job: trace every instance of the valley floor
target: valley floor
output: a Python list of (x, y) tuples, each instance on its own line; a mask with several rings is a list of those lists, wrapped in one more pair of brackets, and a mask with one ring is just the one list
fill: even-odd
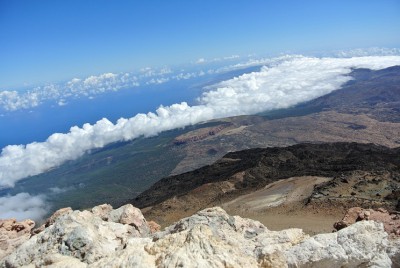
[(294, 211), (286, 211), (281, 208), (279, 209), (271, 209), (265, 212), (261, 213), (246, 212), (234, 210), (227, 210), (227, 213), (231, 215), (237, 215), (241, 217), (248, 218), (259, 221), (266, 226), (269, 230), (278, 231), (290, 228), (301, 228), (306, 233), (312, 235), (323, 233), (328, 233), (334, 231), (333, 224), (339, 221), (344, 217), (344, 212), (311, 211), (303, 209), (301, 209)]

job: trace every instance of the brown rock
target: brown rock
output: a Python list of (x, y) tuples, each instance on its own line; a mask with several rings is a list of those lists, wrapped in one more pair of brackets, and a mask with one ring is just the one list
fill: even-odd
[(338, 230), (342, 229), (362, 220), (370, 220), (378, 222), (383, 223), (385, 231), (389, 234), (400, 236), (400, 218), (398, 212), (389, 212), (385, 209), (379, 207), (377, 210), (371, 209), (365, 209), (358, 207), (353, 207), (348, 210), (346, 214), (341, 221), (335, 223), (334, 226), (335, 229)]
[(153, 221), (148, 221), (148, 226), (149, 224), (150, 231), (152, 234), (157, 232), (161, 230), (161, 226), (157, 223)]
[(362, 208), (358, 207), (354, 207), (349, 209), (341, 221), (334, 223), (334, 228), (337, 230), (339, 230), (349, 226), (352, 224), (354, 224), (357, 220), (362, 210)]
[(134, 226), (137, 231), (143, 236), (150, 234), (150, 229), (148, 225), (146, 220), (142, 214), (140, 209), (137, 208), (130, 204), (126, 204), (128, 205), (121, 206), (120, 208), (113, 210), (109, 213), (109, 216), (108, 221)]
[(7, 219), (3, 220), (0, 220), (0, 259), (9, 254), (15, 249), (30, 238), (31, 234), (30, 235), (31, 231), (35, 224), (33, 220), (26, 220), (19, 222), (16, 221), (16, 219)]

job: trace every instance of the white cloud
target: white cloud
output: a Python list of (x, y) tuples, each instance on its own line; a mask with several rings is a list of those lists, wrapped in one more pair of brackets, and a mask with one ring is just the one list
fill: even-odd
[[(105, 73), (98, 76), (91, 76), (87, 78), (83, 81), (83, 85), (89, 87), (94, 86), (111, 85), (114, 83), (117, 76), (116, 74), (110, 73)], [(74, 84), (77, 83), (76, 81)]]
[(71, 98), (78, 98), (84, 96), (88, 97), (104, 93), (105, 92), (118, 90), (124, 88), (140, 86), (137, 77), (129, 74), (120, 74), (106, 73), (98, 76), (90, 76), (83, 80), (78, 78), (74, 78), (66, 83), (60, 84), (50, 84), (33, 88), (25, 92), (11, 91), (0, 91), (0, 108), (10, 111), (33, 108), (49, 100), (54, 100), (57, 104), (61, 106), (66, 103), (66, 99)]
[(74, 78), (66, 84), (71, 85), (81, 82), (80, 81), (82, 80), (78, 78)]
[(49, 188), (50, 193), (53, 194), (58, 194), (62, 193), (72, 190), (76, 189), (72, 186), (68, 187), (65, 187), (61, 188), (57, 187), (53, 187)]
[(67, 103), (65, 100), (61, 99), (60, 99), (57, 104), (60, 106), (64, 106), (68, 104)]
[(174, 76), (173, 79), (178, 80), (178, 81), (181, 80), (185, 80), (197, 77), (199, 76), (198, 73), (194, 72), (188, 73), (189, 72), (183, 73), (184, 72), (180, 73)]
[(9, 110), (15, 110), (23, 108), (24, 109), (35, 107), (39, 105), (41, 101), (36, 91), (26, 93), (23, 97), (16, 91), (10, 91), (4, 90), (6, 91), (0, 91), (0, 107), (4, 107), (4, 109)]
[[(138, 74), (132, 73), (121, 73), (117, 74), (111, 73), (106, 73), (98, 75), (93, 75), (83, 79), (78, 78), (74, 78), (67, 82), (63, 83), (39, 86), (23, 92), (19, 91), (10, 91), (6, 90), (0, 91), (0, 110), (15, 111), (21, 109), (28, 109), (36, 107), (49, 100), (60, 106), (66, 105), (68, 99), (85, 97), (91, 99), (95, 96), (107, 92), (121, 90), (121, 89), (137, 87), (143, 84), (160, 84), (168, 82), (172, 79), (179, 80), (179, 78), (175, 75), (173, 70), (167, 67), (157, 68), (146, 67), (140, 70)], [(193, 74), (190, 78), (195, 77)]]
[[(349, 58), (356, 57), (381, 56), (400, 56), (400, 48), (385, 48), (373, 47), (371, 48), (362, 48), (347, 50), (333, 51), (329, 51), (321, 53), (314, 53), (314, 55), (318, 54), (319, 57)], [(282, 55), (278, 57), (272, 58), (256, 58), (256, 54), (248, 54), (248, 60), (244, 62), (240, 62), (236, 64), (224, 66), (214, 70), (209, 70), (209, 72), (220, 73), (227, 72), (233, 70), (246, 68), (248, 67), (265, 65), (272, 66), (275, 64), (279, 64), (283, 61), (295, 57), (295, 55)], [(302, 55), (297, 55), (298, 57), (302, 57)]]
[(387, 56), (400, 55), (400, 49), (398, 48), (387, 48), (371, 47), (373, 48), (355, 49), (343, 51), (337, 51), (332, 54), (336, 57), (343, 57), (347, 58), (349, 57), (353, 57), (372, 56), (370, 55), (379, 56)]
[(299, 56), (287, 56), (270, 60), (268, 65), (261, 68), (260, 72), (255, 72), (248, 74), (226, 81), (220, 83), (211, 87), (211, 91), (205, 94), (201, 97), (201, 101), (213, 107), (218, 107), (222, 116), (228, 116), (233, 113), (238, 114), (250, 114), (268, 110), (289, 107), (298, 103), (313, 99), (337, 89), (346, 82), (351, 79), (347, 74), (351, 72), (351, 68), (362, 68), (379, 69), (400, 64), (400, 56), (376, 57), (342, 58), (310, 58)]
[(196, 64), (202, 64), (206, 62), (207, 61), (203, 58), (199, 58), (196, 62)]
[[(74, 78), (64, 83), (51, 84), (35, 87), (26, 91), (6, 90), (0, 90), (0, 110), (13, 111), (24, 109), (30, 109), (39, 106), (45, 102), (50, 101), (61, 106), (67, 103), (70, 99), (81, 98), (87, 98), (92, 99), (97, 95), (128, 88), (136, 87), (141, 85), (162, 84), (174, 80), (190, 79), (205, 75), (212, 75), (238, 69), (242, 69), (248, 67), (266, 65), (271, 67), (286, 60), (293, 59), (294, 56), (284, 56), (276, 58), (251, 58), (244, 62), (239, 61), (240, 56), (235, 55), (211, 59), (200, 58), (197, 63), (202, 63), (205, 69), (201, 71), (196, 70), (197, 66), (190, 70), (174, 70), (168, 67), (154, 68), (149, 67), (143, 68), (137, 72), (113, 74), (115, 73), (106, 73), (98, 75), (93, 75), (82, 79), (78, 78)], [(380, 56), (387, 55), (400, 55), (400, 49), (396, 48), (369, 48), (365, 49), (355, 49), (347, 51), (338, 51), (321, 54), (324, 55), (333, 55), (336, 57), (342, 57), (367, 56), (376, 55)], [(226, 64), (230, 61), (234, 61), (239, 63), (221, 67), (215, 67), (215, 63), (220, 62)], [(213, 63), (214, 67), (210, 68)]]
[(210, 59), (200, 58), (194, 63), (197, 64), (212, 63), (226, 61), (231, 61), (237, 59), (241, 58), (240, 57), (239, 55), (229, 55), (231, 56), (227, 56), (220, 58), (216, 58)]
[(171, 80), (168, 78), (160, 77), (162, 78), (153, 78), (151, 79), (147, 82), (146, 83), (147, 85), (154, 84), (162, 84), (167, 82)]
[(27, 193), (20, 193), (13, 196), (8, 196), (0, 197), (0, 219), (4, 219), (15, 218), (19, 221), (26, 219), (31, 219), (37, 221), (42, 220), (49, 210), (49, 207), (43, 195), (33, 196)]
[(182, 127), (217, 118), (247, 114), (252, 114), (268, 110), (288, 107), (327, 94), (338, 88), (351, 79), (348, 75), (352, 68), (362, 68), (379, 69), (400, 64), (400, 56), (344, 58), (314, 58), (298, 56), (287, 56), (272, 60), (258, 72), (249, 73), (220, 83), (212, 87), (198, 99), (198, 105), (190, 106), (184, 102), (165, 107), (161, 105), (155, 113), (139, 114), (129, 119), (121, 118), (114, 124), (107, 119), (103, 118), (94, 125), (84, 124), (82, 128), (75, 126), (71, 128), (69, 133), (64, 134), (58, 133), (52, 135), (44, 142), (37, 142), (26, 145), (11, 145), (3, 148), (0, 157), (0, 186), (11, 187), (20, 179), (41, 173), (66, 161), (76, 159), (91, 149), (100, 148), (112, 142), (131, 140), (138, 137), (156, 135), (163, 131)]
[(241, 58), (240, 57), (239, 55), (230, 55), (232, 56), (227, 56), (222, 59), (225, 60), (229, 60)]
[(221, 67), (217, 69), (213, 70), (209, 70), (209, 71), (213, 71), (215, 73), (222, 73), (230, 71), (235, 70), (241, 69), (249, 67), (266, 65), (269, 66), (273, 66), (279, 64), (284, 61), (286, 60), (290, 60), (296, 57), (300, 58), (304, 56), (300, 55), (284, 55), (279, 57), (271, 58), (255, 58), (257, 59), (251, 58), (246, 61), (247, 62), (242, 62), (235, 64)]

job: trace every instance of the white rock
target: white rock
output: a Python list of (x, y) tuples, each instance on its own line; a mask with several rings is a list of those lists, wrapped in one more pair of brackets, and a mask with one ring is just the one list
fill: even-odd
[(150, 229), (148, 225), (146, 220), (139, 209), (130, 204), (127, 204), (117, 209), (113, 210), (109, 213), (109, 216), (108, 221), (110, 221), (123, 224), (127, 224), (135, 227), (135, 229), (139, 232), (141, 236), (146, 236), (150, 235)]
[[(125, 246), (129, 238), (140, 236), (139, 232), (131, 225), (104, 221), (99, 217), (88, 211), (74, 211), (56, 218), (53, 224), (40, 233), (34, 236), (23, 244), (15, 251), (4, 259), (1, 264), (3, 267), (12, 266), (19, 267), (24, 265), (33, 264), (36, 266), (42, 266), (53, 262), (47, 260), (59, 255), (69, 256), (88, 264), (92, 263), (107, 256), (114, 255), (116, 251), (122, 250)], [(53, 265), (58, 265), (58, 260)], [(66, 263), (63, 259), (61, 263)]]
[(106, 221), (108, 220), (110, 212), (114, 209), (113, 208), (111, 205), (107, 204), (101, 204), (103, 205), (99, 205), (92, 208), (91, 210), (94, 215), (98, 216), (102, 219)]
[(336, 233), (324, 234), (316, 235), (289, 249), (284, 251), (289, 267), (382, 267), (391, 267), (391, 261), (386, 251), (388, 247), (387, 233), (383, 230), (383, 224), (370, 221), (362, 221), (341, 230)]
[[(58, 217), (53, 224), (37, 235), (33, 237), (0, 262), (0, 267), (17, 267), (24, 266), (40, 267), (44, 266), (55, 267), (247, 267), (390, 267), (392, 263), (391, 258), (398, 258), (399, 254), (398, 244), (388, 241), (382, 225), (371, 221), (359, 222), (336, 233), (323, 234), (310, 237), (297, 228), (280, 231), (270, 231), (259, 222), (235, 216), (230, 216), (220, 208), (205, 209), (190, 217), (183, 219), (150, 237), (144, 237), (138, 230), (138, 226), (149, 228), (139, 210), (129, 205), (109, 212), (108, 216), (104, 217), (103, 208), (97, 216), (88, 211), (82, 212), (77, 211)], [(132, 214), (138, 217), (132, 219)]]

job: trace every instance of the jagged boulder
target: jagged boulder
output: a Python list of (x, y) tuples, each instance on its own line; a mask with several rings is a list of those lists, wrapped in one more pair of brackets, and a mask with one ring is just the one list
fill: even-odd
[(148, 236), (150, 233), (150, 228), (146, 220), (139, 209), (130, 204), (127, 204), (117, 209), (110, 211), (108, 218), (108, 221), (113, 222), (130, 225), (134, 227), (138, 232), (141, 236)]
[[(278, 232), (270, 231), (263, 225), (260, 222), (235, 216), (228, 215), (225, 211), (217, 207), (216, 208), (206, 209), (190, 217), (181, 220), (167, 228), (162, 232), (155, 234), (154, 239), (155, 243), (150, 248), (152, 253), (156, 255), (162, 262), (167, 263), (171, 266), (177, 265), (189, 266), (195, 261), (209, 267), (256, 267), (259, 263), (269, 261), (276, 265), (283, 262), (282, 255), (276, 253), (287, 249), (308, 237), (301, 229), (290, 229)], [(172, 243), (172, 247), (168, 245)]]
[(387, 234), (383, 230), (383, 224), (372, 221), (367, 221), (358, 223), (334, 233), (326, 234), (320, 234), (310, 238), (284, 252), (290, 267), (391, 267), (392, 262), (388, 253), (389, 243), (387, 239)]
[(152, 239), (130, 239), (125, 249), (119, 252), (117, 256), (110, 256), (92, 264), (93, 267), (132, 267), (136, 266), (143, 267), (254, 267), (270, 265), (274, 267), (282, 267), (281, 265), (286, 263), (283, 251), (309, 237), (299, 229), (291, 229), (279, 232), (270, 231), (264, 226), (260, 222), (229, 215), (220, 208), (213, 208), (203, 210), (192, 216), (181, 220), (162, 231), (154, 234)]
[[(123, 213), (138, 212), (129, 207), (109, 211), (108, 216), (101, 217), (89, 211), (74, 211), (56, 218), (53, 224), (37, 235), (33, 237), (0, 262), (0, 267), (17, 267), (29, 265), (36, 267), (48, 266), (55, 267), (362, 267), (390, 267), (393, 263), (391, 258), (399, 254), (398, 244), (389, 242), (382, 224), (371, 221), (360, 221), (335, 233), (323, 234), (311, 237), (303, 233), (302, 229), (289, 229), (281, 231), (271, 231), (259, 222), (230, 215), (220, 208), (216, 207), (203, 210), (190, 217), (182, 219), (164, 230), (151, 235), (147, 232), (140, 232), (137, 227), (138, 223), (147, 224), (140, 216), (133, 221)], [(110, 219), (126, 222), (125, 224), (110, 221)]]
[(77, 263), (88, 264), (113, 254), (125, 246), (129, 238), (147, 236), (150, 234), (150, 229), (140, 211), (131, 205), (127, 205), (109, 212), (112, 216), (106, 221), (94, 213), (87, 211), (73, 211), (69, 209), (58, 210), (45, 224), (45, 228), (33, 236), (16, 250), (4, 259), (2, 263), (2, 267), (18, 267), (30, 264), (39, 267), (52, 264), (62, 266), (68, 263)]

